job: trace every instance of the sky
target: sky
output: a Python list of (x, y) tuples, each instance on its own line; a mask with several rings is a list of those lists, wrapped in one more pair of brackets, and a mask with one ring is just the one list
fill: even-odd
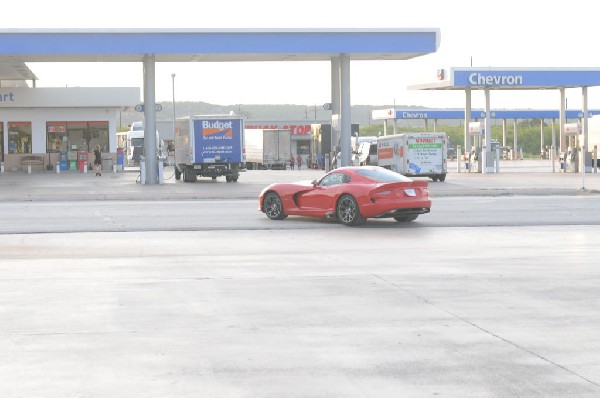
[[(92, 3), (86, 2), (32, 0), (27, 2), (9, 1), (2, 4), (3, 21), (0, 28), (346, 28), (439, 28), (442, 42), (436, 53), (404, 61), (352, 61), (351, 66), (351, 103), (357, 105), (405, 105), (438, 108), (460, 108), (464, 106), (464, 93), (460, 91), (425, 91), (407, 90), (408, 86), (436, 81), (436, 70), (454, 67), (600, 67), (600, 53), (594, 40), (598, 37), (595, 31), (597, 14), (590, 7), (596, 2), (588, 0), (572, 0), (566, 3), (527, 0), (477, 1), (420, 0), (413, 2), (390, 0), (351, 1), (345, 0), (300, 0), (295, 2), (264, 0), (195, 1), (170, 0), (166, 2), (106, 0)], [(223, 105), (246, 104), (291, 104), (320, 105), (330, 101), (330, 62), (254, 62), (247, 63), (156, 63), (156, 101), (171, 101), (173, 89), (171, 74), (175, 74), (175, 101), (200, 101)], [(30, 63), (29, 67), (38, 77), (37, 87), (142, 87), (142, 63), (60, 63), (56, 64)], [(560, 104), (559, 90), (491, 92), (491, 107), (497, 109), (557, 109)], [(581, 109), (582, 99), (581, 89), (567, 89), (567, 109)], [(590, 88), (588, 92), (588, 108), (600, 109), (600, 89)], [(473, 92), (472, 108), (484, 108), (483, 92)]]

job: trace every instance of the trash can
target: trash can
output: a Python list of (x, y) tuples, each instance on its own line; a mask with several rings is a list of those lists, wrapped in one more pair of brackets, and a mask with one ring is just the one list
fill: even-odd
[(123, 170), (124, 162), (124, 149), (122, 148), (117, 148), (117, 165), (119, 170)]
[(112, 171), (113, 167), (113, 160), (112, 156), (110, 157), (103, 157), (102, 160), (102, 170), (105, 171)]

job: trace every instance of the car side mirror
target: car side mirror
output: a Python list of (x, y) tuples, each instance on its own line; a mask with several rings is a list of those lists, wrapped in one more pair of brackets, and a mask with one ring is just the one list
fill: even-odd
[(316, 187), (318, 185), (318, 181), (316, 180), (312, 180), (312, 182), (311, 182), (313, 187)]

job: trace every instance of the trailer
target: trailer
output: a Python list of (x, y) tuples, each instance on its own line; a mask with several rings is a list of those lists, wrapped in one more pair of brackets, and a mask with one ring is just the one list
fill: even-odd
[(447, 135), (444, 133), (406, 133), (397, 135), (379, 137), (377, 143), (378, 165), (407, 176), (412, 177), (428, 177), (435, 181), (445, 181), (447, 170)]
[(195, 116), (176, 120), (176, 125), (174, 137), (175, 155), (175, 177), (177, 181), (183, 176), (184, 182), (195, 182), (198, 176), (210, 177), (214, 180), (220, 176), (225, 176), (227, 182), (237, 182), (240, 170), (244, 167), (245, 162), (244, 127), (244, 118), (237, 116)]
[(245, 129), (246, 158), (246, 162), (248, 169), (278, 169), (285, 170), (290, 161), (291, 155), (291, 130), (287, 129)]

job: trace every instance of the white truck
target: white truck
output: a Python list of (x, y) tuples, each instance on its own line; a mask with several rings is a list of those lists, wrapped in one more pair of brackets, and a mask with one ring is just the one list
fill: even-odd
[(290, 161), (291, 153), (291, 130), (287, 129), (245, 129), (246, 161), (248, 169), (280, 169), (285, 170)]
[[(126, 149), (125, 147), (127, 162), (127, 166), (138, 166), (140, 163), (141, 157), (145, 155), (144, 144), (145, 132), (142, 130), (131, 130), (126, 133)], [(156, 146), (159, 156), (162, 151), (163, 145), (162, 140), (160, 140), (159, 134), (157, 130), (156, 135)]]
[[(600, 161), (597, 159), (600, 154), (600, 115), (595, 115), (588, 119), (588, 148), (587, 150), (588, 154), (586, 160), (588, 167), (600, 167)], [(584, 145), (583, 144), (583, 135), (580, 135), (580, 146)], [(596, 150), (595, 154), (596, 158), (594, 162), (594, 150)]]
[(183, 174), (183, 182), (195, 182), (198, 176), (211, 177), (214, 181), (219, 176), (225, 176), (227, 182), (237, 182), (240, 170), (244, 167), (246, 161), (245, 154), (244, 131), (244, 118), (237, 116), (193, 116), (187, 118), (177, 119), (174, 138), (175, 154), (175, 177), (178, 181)]
[(403, 133), (403, 134), (379, 137), (377, 141), (378, 165), (391, 170), (410, 177), (428, 177), (435, 181), (445, 181), (447, 170), (447, 135), (444, 133)]

